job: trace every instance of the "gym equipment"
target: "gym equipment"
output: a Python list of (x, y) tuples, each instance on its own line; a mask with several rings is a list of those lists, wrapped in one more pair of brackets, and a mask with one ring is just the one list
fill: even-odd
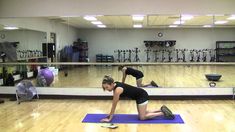
[(157, 50), (152, 51), (154, 52), (154, 61), (157, 62), (159, 58), (158, 55), (158, 53), (161, 51)]
[(126, 62), (127, 61), (126, 56), (126, 50), (122, 50), (121, 52), (123, 52), (123, 62)]
[[(7, 74), (7, 70), (5, 66), (3, 66), (2, 69), (2, 79), (3, 83), (2, 81), (3, 85), (6, 85)], [(6, 60), (6, 56), (5, 52), (0, 52), (0, 57), (1, 57), (3, 64)]]
[(7, 75), (6, 82), (5, 86), (15, 86), (15, 80), (12, 74), (10, 73)]
[(202, 61), (205, 62), (207, 61), (207, 53), (208, 49), (203, 49), (202, 52)]
[(178, 62), (182, 59), (179, 57), (179, 54), (180, 50), (178, 49), (174, 49), (175, 52), (176, 50), (176, 62)]
[(137, 48), (136, 48), (133, 50), (131, 51), (135, 53), (134, 63), (135, 62), (140, 62), (139, 55), (138, 55), (140, 52), (141, 51)]
[(36, 78), (37, 82), (37, 86), (45, 87), (46, 86), (50, 86), (51, 84), (54, 80), (54, 76), (52, 71), (47, 68), (43, 69), (41, 69), (38, 73), (37, 80)]
[(42, 56), (42, 51), (38, 50), (17, 50), (17, 57), (22, 59), (23, 58), (39, 57)]
[(168, 62), (172, 62), (173, 57), (172, 56), (172, 50), (168, 50), (165, 52), (168, 52)]
[(146, 62), (149, 62), (150, 60), (149, 53), (150, 55), (151, 50), (150, 49), (147, 49), (145, 50), (146, 54), (147, 59), (146, 57)]
[(216, 85), (216, 83), (214, 82), (210, 82), (209, 85), (211, 87), (215, 87)]
[(165, 57), (165, 51), (167, 50), (161, 50), (162, 54), (162, 59), (161, 57), (162, 60), (160, 61), (164, 62), (166, 58)]
[(195, 60), (194, 55), (195, 49), (191, 50), (190, 51), (190, 62), (194, 62)]
[[(109, 123), (114, 123), (125, 124), (129, 123), (142, 124), (175, 124), (175, 123), (179, 124), (183, 124), (184, 122), (180, 115), (176, 114), (175, 115), (175, 119), (171, 120), (165, 119), (165, 117), (163, 116), (157, 117), (150, 120), (139, 120), (138, 115), (136, 114), (116, 114), (112, 115), (114, 116), (111, 122)], [(100, 120), (108, 116), (106, 115), (108, 114), (87, 114), (83, 120), (82, 122), (85, 123), (100, 123)]]
[(197, 59), (196, 61), (199, 62), (201, 61), (201, 57), (200, 53), (201, 55), (201, 50), (195, 50)]
[(186, 62), (185, 53), (185, 52), (189, 50), (186, 49), (181, 49), (182, 57), (182, 61), (185, 62)]
[(20, 103), (20, 102), (24, 101), (28, 101), (32, 100), (35, 95), (36, 95), (39, 100), (39, 97), (36, 89), (31, 82), (32, 81), (26, 80), (24, 80), (20, 82), (16, 87), (16, 98), (19, 105)]
[(150, 47), (158, 46), (161, 47), (172, 47), (176, 44), (176, 40), (172, 40), (158, 41), (152, 41), (146, 40), (148, 41), (144, 41), (144, 43), (147, 48)]
[(100, 54), (97, 54), (96, 57), (96, 62), (102, 62), (102, 56), (104, 55)]
[(106, 55), (106, 61), (109, 62), (114, 62), (114, 57), (111, 55)]
[(118, 57), (117, 61), (120, 62), (121, 62), (121, 50), (115, 50), (114, 53), (118, 53)]
[(131, 62), (132, 54), (132, 50), (126, 50), (126, 52), (130, 53), (128, 54), (128, 58), (127, 61), (130, 62)]
[(216, 50), (214, 49), (209, 49), (210, 61), (211, 62), (215, 62), (216, 60)]
[(206, 77), (208, 81), (219, 81), (222, 76), (223, 75), (217, 74), (205, 74), (205, 78)]

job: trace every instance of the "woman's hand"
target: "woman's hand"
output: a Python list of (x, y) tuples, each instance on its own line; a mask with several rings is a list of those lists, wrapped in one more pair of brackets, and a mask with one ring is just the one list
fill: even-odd
[(108, 115), (108, 116), (100, 120), (100, 122), (110, 122), (111, 121), (113, 116), (112, 115)]
[(105, 119), (101, 119), (100, 122), (106, 122), (107, 123), (111, 121), (111, 119), (109, 118), (103, 118)]

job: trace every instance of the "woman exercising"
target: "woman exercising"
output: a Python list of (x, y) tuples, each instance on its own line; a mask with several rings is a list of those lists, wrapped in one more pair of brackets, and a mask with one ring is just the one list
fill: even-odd
[(111, 111), (109, 115), (105, 118), (100, 121), (103, 122), (110, 122), (112, 119), (118, 102), (120, 97), (127, 97), (136, 100), (137, 105), (138, 115), (140, 120), (146, 120), (151, 119), (155, 117), (164, 115), (165, 118), (170, 119), (174, 119), (174, 115), (172, 113), (167, 107), (163, 105), (160, 110), (153, 111), (149, 111), (147, 110), (148, 98), (148, 94), (144, 89), (135, 87), (124, 83), (118, 82), (114, 82), (113, 78), (109, 76), (105, 76), (102, 82), (102, 86), (104, 91), (106, 90), (110, 92), (113, 91), (113, 101)]
[(123, 66), (119, 66), (118, 69), (120, 71), (122, 71), (123, 75), (122, 79), (122, 83), (125, 83), (125, 80), (127, 75), (131, 75), (136, 78), (137, 87), (144, 87), (151, 86), (158, 87), (158, 85), (153, 81), (150, 82), (152, 83), (145, 85), (142, 83), (142, 79), (144, 76), (142, 72), (138, 70), (128, 67)]

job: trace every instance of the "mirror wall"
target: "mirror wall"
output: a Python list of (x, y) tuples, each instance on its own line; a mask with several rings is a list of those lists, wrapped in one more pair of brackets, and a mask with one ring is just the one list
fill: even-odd
[[(235, 19), (233, 15), (179, 15), (139, 15), (133, 16), (129, 15), (117, 16), (102, 16), (56, 17), (20, 18), (0, 18), (0, 33), (1, 53), (4, 52), (6, 56), (1, 58), (0, 80), (9, 73), (13, 74), (16, 84), (23, 78), (31, 79), (36, 84), (36, 73), (40, 68), (37, 66), (45, 66), (50, 68), (54, 75), (54, 80), (49, 87), (62, 88), (69, 88), (73, 87), (77, 88), (84, 87), (101, 87), (101, 82), (104, 75), (111, 75), (116, 81), (122, 81), (122, 74), (118, 69), (118, 65), (127, 65), (144, 73), (143, 83), (146, 84), (153, 80), (161, 87), (209, 87), (209, 82), (205, 79), (205, 74), (210, 74), (217, 73), (222, 75), (222, 79), (218, 82), (216, 87), (231, 87), (235, 85), (233, 80), (235, 71), (234, 65), (235, 57), (235, 53), (234, 49), (235, 45)], [(134, 77), (128, 76), (126, 82), (133, 85), (137, 85)], [(80, 62), (89, 63), (85, 66), (80, 66)], [(88, 64), (96, 62), (104, 64), (102, 65)], [(10, 64), (2, 65), (2, 63), (13, 63), (17, 63), (14, 65)], [(21, 63), (35, 63), (33, 64), (19, 64)], [(48, 63), (45, 65), (36, 63)], [(66, 64), (69, 62), (74, 62), (71, 64)], [(0, 81), (1, 86), (4, 81)], [(146, 64), (151, 63), (151, 65)]]

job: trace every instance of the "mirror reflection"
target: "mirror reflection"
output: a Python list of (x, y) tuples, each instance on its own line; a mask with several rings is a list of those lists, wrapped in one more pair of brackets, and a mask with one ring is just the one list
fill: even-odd
[[(112, 75), (114, 79), (120, 81), (125, 80), (128, 84), (143, 86), (150, 84), (154, 81), (159, 87), (209, 87), (205, 74), (220, 74), (222, 76), (216, 87), (229, 87), (234, 86), (232, 79), (235, 71), (233, 64), (235, 60), (235, 39), (234, 41), (235, 25), (234, 16), (230, 15), (193, 15), (178, 14), (174, 15), (139, 15), (105, 16), (101, 15), (68, 17), (60, 16), (29, 18), (0, 18), (0, 41), (1, 63), (30, 63), (34, 62), (36, 64), (15, 65), (1, 65), (0, 74), (0, 85), (13, 85), (13, 84), (7, 84), (7, 79), (11, 73), (14, 79), (14, 86), (18, 82), (23, 79), (29, 79), (41, 86), (48, 86), (57, 88), (64, 87), (100, 87), (102, 79), (104, 75)], [(103, 63), (103, 65), (88, 64), (84, 66), (77, 64), (54, 64), (57, 62), (72, 62), (77, 63), (84, 62)], [(44, 71), (50, 76), (49, 83), (45, 83), (45, 80), (38, 83), (37, 81), (46, 77), (37, 77), (41, 71)], [(136, 72), (136, 76), (124, 72), (127, 68), (133, 68)], [(224, 62), (228, 64), (214, 65), (212, 64), (216, 62)], [(118, 70), (119, 65), (126, 65), (124, 69)], [(139, 63), (139, 65), (131, 65), (132, 62)], [(38, 64), (36, 63), (47, 63), (47, 65)], [(155, 63), (151, 65), (147, 65), (147, 63)], [(118, 63), (118, 65), (112, 64), (113, 63)], [(122, 77), (126, 75), (125, 79)], [(179, 65), (176, 64), (183, 63)]]
[(206, 78), (205, 74), (218, 74), (222, 76), (216, 83), (216, 87), (220, 88), (226, 87), (230, 87), (235, 85), (233, 79), (235, 76), (235, 65), (191, 65), (187, 64), (179, 65), (168, 64), (162, 65), (151, 65), (153, 66), (145, 65), (140, 66), (128, 65), (123, 67), (115, 65), (88, 65), (84, 66), (74, 65), (37, 65), (11, 65), (1, 66), (1, 79), (5, 79), (1, 81), (1, 85), (9, 86), (13, 86), (23, 79), (32, 80), (35, 86), (42, 87), (69, 88), (86, 88), (95, 87), (93, 88), (101, 87), (101, 82), (104, 75), (109, 75), (113, 77), (116, 81), (124, 81), (129, 84), (142, 87), (148, 88), (169, 87), (167, 88), (185, 87), (190, 88), (201, 87), (210, 87), (209, 85), (210, 81)]

